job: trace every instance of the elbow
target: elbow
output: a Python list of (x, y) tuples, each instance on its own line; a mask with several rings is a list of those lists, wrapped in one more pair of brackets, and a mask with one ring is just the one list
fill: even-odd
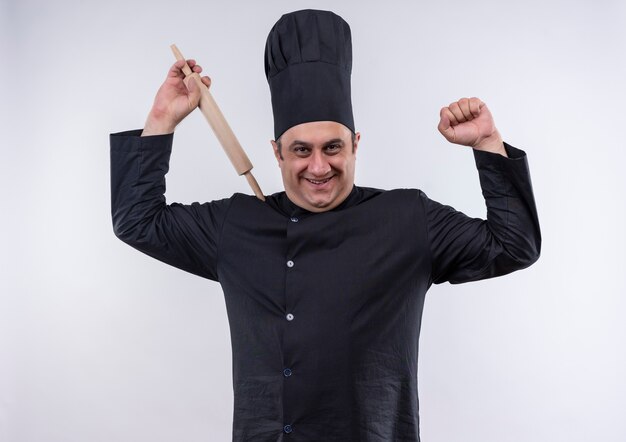
[(539, 259), (541, 252), (541, 235), (538, 231), (531, 242), (531, 246), (530, 252), (528, 258), (528, 266), (532, 265)]
[(539, 235), (538, 237), (529, 239), (523, 247), (519, 247), (516, 249), (516, 253), (512, 254), (511, 255), (517, 264), (518, 270), (523, 269), (529, 267), (533, 264), (538, 261), (541, 253), (541, 238)]
[(523, 266), (520, 268), (525, 268), (529, 267), (535, 263), (536, 262), (537, 262), (540, 256), (540, 252), (541, 251), (537, 250), (532, 253), (530, 253), (521, 260), (520, 263)]
[(112, 223), (113, 231), (116, 237), (120, 240), (127, 244), (132, 245), (136, 243), (138, 239), (138, 234), (139, 228), (138, 223), (134, 220), (130, 219), (126, 217), (114, 214), (112, 218)]
[(113, 231), (115, 236), (120, 240), (126, 243), (128, 243), (132, 242), (131, 239), (133, 235), (132, 236), (132, 231), (126, 228), (122, 225), (114, 220), (113, 221)]
[(158, 237), (158, 221), (163, 213), (165, 207), (162, 205), (151, 207), (143, 207), (139, 204), (124, 206), (113, 206), (112, 215), (112, 226), (115, 236), (123, 242), (136, 248), (143, 247), (148, 243)]

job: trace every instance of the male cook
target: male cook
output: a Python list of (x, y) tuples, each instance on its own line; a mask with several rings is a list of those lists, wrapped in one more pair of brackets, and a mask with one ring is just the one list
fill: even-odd
[[(449, 142), (472, 147), (487, 208), (487, 220), (472, 218), (430, 199), (418, 189), (384, 190), (354, 186), (355, 160), (360, 137), (353, 122), (350, 89), (352, 56), (350, 27), (342, 18), (329, 11), (304, 10), (283, 15), (269, 33), (265, 50), (265, 71), (271, 89), (275, 138), (272, 144), (286, 191), (267, 196), (265, 202), (245, 194), (201, 204), (166, 204), (164, 193), (174, 129), (199, 103), (199, 88), (181, 73), (182, 62), (174, 63), (158, 93), (143, 130), (111, 134), (112, 217), (115, 234), (123, 241), (158, 260), (222, 284), (232, 340), (234, 403), (233, 441), (419, 441), (417, 378), (418, 341), (425, 294), (432, 283), (461, 283), (503, 275), (529, 266), (539, 257), (541, 240), (526, 154), (502, 141), (487, 106), (478, 98), (462, 99), (441, 110), (439, 130)], [(196, 74), (203, 70), (192, 60), (187, 61)]]

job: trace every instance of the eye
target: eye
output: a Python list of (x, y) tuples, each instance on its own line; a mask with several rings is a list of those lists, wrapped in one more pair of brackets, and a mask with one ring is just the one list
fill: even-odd
[(341, 150), (341, 145), (339, 144), (332, 144), (327, 146), (326, 145), (325, 151), (326, 149), (326, 152), (331, 154), (339, 152), (340, 148)]
[(296, 155), (303, 156), (308, 155), (310, 149), (304, 146), (294, 146), (292, 150)]

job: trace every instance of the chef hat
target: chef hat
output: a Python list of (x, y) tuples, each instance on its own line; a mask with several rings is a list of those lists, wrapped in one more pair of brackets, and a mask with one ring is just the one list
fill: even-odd
[(330, 11), (302, 10), (285, 14), (280, 18), (270, 31), (266, 42), (265, 53), (265, 72), (270, 87), (274, 120), (275, 139), (278, 139), (288, 128), (302, 123), (314, 121), (334, 121), (343, 124), (354, 133), (354, 125), (351, 100), (351, 87), (352, 51), (350, 27), (342, 18)]

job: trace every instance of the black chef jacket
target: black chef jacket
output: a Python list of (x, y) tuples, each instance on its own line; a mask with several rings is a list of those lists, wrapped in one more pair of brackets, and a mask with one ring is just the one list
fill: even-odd
[(164, 193), (173, 135), (139, 137), (141, 130), (111, 134), (111, 182), (113, 227), (116, 235), (131, 246), (157, 259), (197, 275), (219, 282), (223, 287), (232, 343), (234, 402), (233, 441), (419, 441), (417, 378), (418, 341), (425, 294), (432, 283), (473, 281), (502, 275), (531, 265), (540, 253), (540, 231), (525, 152), (505, 144), (509, 157), (473, 150), (487, 207), (487, 220), (472, 218), (428, 198), (417, 189), (381, 190), (355, 186), (345, 201), (330, 212), (312, 213), (295, 206), (283, 191), (267, 197), (266, 203), (244, 193), (210, 203), (166, 204)]

